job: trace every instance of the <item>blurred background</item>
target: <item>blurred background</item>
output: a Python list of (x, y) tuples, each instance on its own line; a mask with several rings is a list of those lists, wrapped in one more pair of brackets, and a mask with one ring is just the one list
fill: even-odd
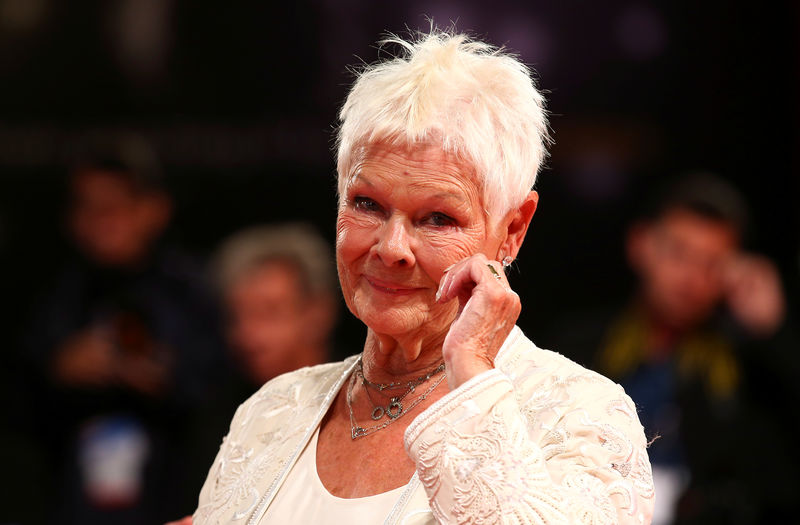
[[(539, 86), (546, 91), (555, 146), (537, 184), (541, 203), (510, 279), (525, 305), (518, 325), (536, 342), (591, 366), (591, 350), (559, 346), (564, 335), (598, 311), (612, 311), (635, 294), (638, 280), (626, 257), (626, 235), (653, 188), (684, 172), (712, 172), (738, 189), (748, 206), (748, 221), (742, 249), (765, 256), (778, 274), (784, 305), (779, 323), (790, 326), (800, 280), (800, 186), (798, 179), (799, 10), (795, 3), (606, 1), (393, 2), (350, 0), (215, 3), (180, 0), (0, 0), (0, 303), (4, 340), (0, 348), (2, 406), (0, 456), (9, 468), (0, 491), (0, 523), (151, 523), (189, 513), (233, 409), (247, 394), (216, 363), (236, 361), (232, 347), (246, 348), (235, 308), (247, 300), (226, 295), (214, 274), (222, 241), (247, 227), (300, 221), (332, 246), (336, 211), (333, 136), (337, 110), (353, 77), (347, 68), (385, 56), (374, 44), (383, 33), (429, 28), (428, 17), (512, 50), (536, 70)], [(729, 473), (722, 484), (694, 493), (695, 500), (681, 503), (686, 517), (708, 500), (733, 523), (755, 523), (781, 516), (791, 498), (752, 495), (738, 473)], [(118, 348), (136, 347), (133, 360), (110, 382), (92, 377), (64, 350), (111, 329)], [(762, 475), (758, 483), (793, 487), (797, 453), (771, 459), (763, 449), (794, 431), (776, 416), (766, 415), (768, 431), (760, 437), (715, 436), (736, 446), (728, 461), (747, 455), (793, 467)], [(101, 247), (103, 237), (127, 230), (94, 231), (122, 201), (143, 206), (140, 246), (128, 260)], [(338, 303), (320, 310), (333, 331), (308, 344), (326, 347), (318, 360), (358, 353), (364, 329)], [(791, 335), (772, 347), (781, 371), (795, 375)], [(145, 473), (116, 479), (107, 462), (142, 464)], [(147, 491), (157, 484), (173, 503), (148, 503)], [(795, 388), (774, 393), (793, 411)], [(95, 458), (116, 445), (128, 452), (108, 460)], [(125, 170), (140, 171), (133, 178), (100, 176)], [(159, 472), (177, 472), (186, 477), (168, 482)]]

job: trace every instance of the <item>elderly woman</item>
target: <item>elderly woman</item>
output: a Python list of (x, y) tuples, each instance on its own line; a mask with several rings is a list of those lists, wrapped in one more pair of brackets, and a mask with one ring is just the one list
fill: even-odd
[(341, 109), (338, 148), (337, 264), (342, 289), (348, 309), (368, 327), (362, 352), (342, 362), (301, 369), (269, 381), (237, 411), (201, 493), (194, 524), (335, 523), (649, 523), (654, 496), (644, 434), (632, 403), (619, 386), (555, 353), (537, 348), (515, 325), (521, 307), (502, 270), (517, 256), (539, 199), (531, 189), (546, 151), (547, 129), (543, 100), (524, 64), (498, 50), (464, 36), (434, 31), (411, 42), (397, 41), (405, 55), (362, 70)]

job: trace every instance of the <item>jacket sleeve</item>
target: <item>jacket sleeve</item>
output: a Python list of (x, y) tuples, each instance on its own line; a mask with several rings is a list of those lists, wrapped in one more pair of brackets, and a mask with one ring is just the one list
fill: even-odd
[(566, 388), (570, 395), (548, 400), (535, 392), (529, 393), (542, 405), (547, 405), (552, 417), (543, 417), (544, 412), (519, 403), (512, 383), (500, 370), (491, 370), (472, 379), (440, 400), (415, 419), (406, 431), (405, 440), (407, 452), (414, 461), (437, 520), (443, 523), (628, 524), (650, 523), (654, 498), (651, 473), (644, 434), (631, 401), (618, 386), (595, 374)]

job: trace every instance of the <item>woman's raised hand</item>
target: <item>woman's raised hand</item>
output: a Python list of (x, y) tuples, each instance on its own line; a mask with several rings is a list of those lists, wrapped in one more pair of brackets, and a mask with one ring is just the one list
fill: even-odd
[(458, 262), (446, 270), (440, 282), (436, 300), (443, 303), (456, 298), (459, 302), (459, 312), (444, 341), (442, 350), (451, 390), (456, 388), (471, 378), (494, 367), (494, 359), (503, 343), (515, 324), (521, 310), (520, 298), (510, 287), (500, 262), (489, 260), (484, 254), (476, 254)]

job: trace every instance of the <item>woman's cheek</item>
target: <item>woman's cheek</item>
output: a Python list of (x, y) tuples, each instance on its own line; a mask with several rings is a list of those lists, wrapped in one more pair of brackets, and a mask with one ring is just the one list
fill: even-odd
[(353, 312), (352, 296), (355, 291), (357, 275), (360, 271), (359, 262), (369, 253), (372, 236), (368, 234), (374, 227), (375, 220), (361, 215), (345, 211), (340, 213), (337, 222), (336, 255), (340, 284), (347, 305)]
[(345, 214), (340, 216), (337, 222), (337, 250), (348, 260), (358, 256), (363, 252), (368, 251), (372, 240), (372, 236), (370, 232), (374, 231), (377, 226), (375, 220), (368, 217), (359, 216), (351, 214)]
[(456, 232), (451, 231), (436, 231), (428, 232), (426, 236), (426, 244), (437, 252), (445, 267), (468, 257), (482, 251), (483, 246), (480, 241), (481, 237), (477, 232), (461, 230)]
[(340, 231), (348, 229), (358, 229), (373, 228), (378, 227), (381, 221), (379, 217), (374, 214), (359, 212), (346, 208), (339, 212), (337, 219), (337, 231)]

